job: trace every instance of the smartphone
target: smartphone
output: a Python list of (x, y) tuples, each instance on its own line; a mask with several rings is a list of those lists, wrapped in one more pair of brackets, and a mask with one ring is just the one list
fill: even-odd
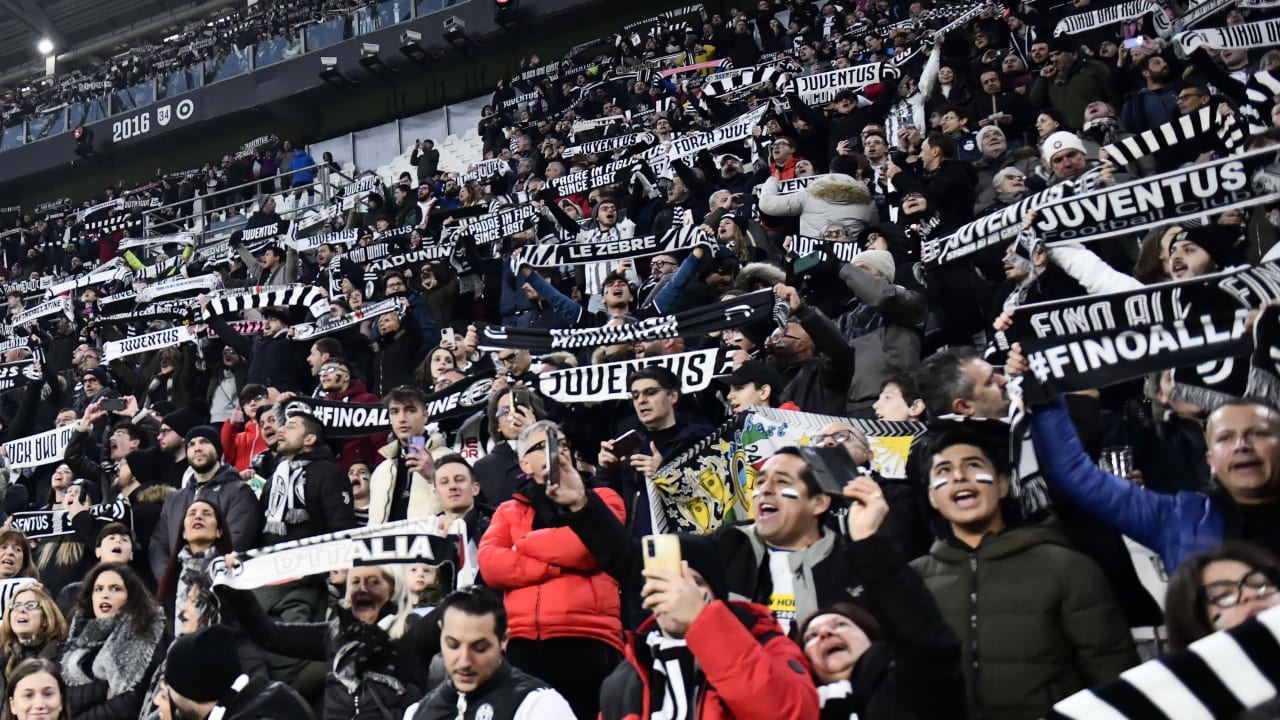
[(823, 252), (820, 250), (808, 254), (793, 261), (793, 272), (797, 275), (803, 275), (811, 272), (823, 262)]
[(663, 534), (661, 535), (647, 535), (642, 538), (642, 548), (644, 565), (644, 569), (658, 569), (671, 571), (677, 573), (682, 573), (682, 556), (677, 535), (671, 534)]
[(1139, 36), (1137, 37), (1124, 40), (1123, 47), (1130, 49), (1145, 45), (1145, 36)]
[(559, 486), (559, 465), (558, 461), (559, 451), (558, 444), (559, 440), (555, 432), (547, 432), (545, 443), (545, 452), (547, 464), (547, 479), (546, 483), (547, 487)]
[(843, 489), (846, 483), (866, 473), (863, 469), (859, 468), (848, 453), (843, 447), (801, 447), (801, 452), (818, 482), (819, 486), (824, 493), (835, 496), (843, 497)]
[(643, 439), (636, 430), (630, 430), (612, 441), (613, 445), (612, 453), (615, 457), (622, 458), (635, 454), (643, 445)]
[(409, 440), (410, 449), (417, 448), (419, 452), (426, 453), (426, 440), (425, 436), (412, 436)]
[(456, 349), (455, 338), (455, 333), (453, 328), (444, 328), (441, 332), (441, 345), (451, 349)]
[(100, 401), (99, 408), (106, 412), (114, 412), (123, 411), (127, 408), (127, 404), (125, 400), (120, 398), (111, 398)]

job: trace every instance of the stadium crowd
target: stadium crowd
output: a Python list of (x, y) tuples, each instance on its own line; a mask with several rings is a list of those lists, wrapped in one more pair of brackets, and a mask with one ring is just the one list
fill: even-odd
[[(276, 209), (276, 194), (313, 181), (315, 161), (287, 142), (222, 161), (224, 188), (261, 181), (228, 199), (211, 183), (182, 181), (211, 208), (255, 204), (247, 224), (226, 236), (183, 234), (195, 209), (174, 213), (154, 238), (112, 223), (130, 215), (116, 188), (57, 219), (22, 214), (2, 239), (7, 277), (0, 402), (0, 485), (7, 522), (0, 536), (2, 718), (794, 719), (1171, 717), (1176, 702), (1211, 717), (1280, 718), (1280, 705), (1229, 677), (1277, 678), (1277, 639), (1254, 617), (1280, 602), (1280, 282), (1276, 236), (1280, 220), (1280, 53), (1249, 30), (1276, 31), (1274, 11), (1246, 0), (1133, 10), (1134, 3), (944, 5), (763, 0), (750, 10), (677, 9), (502, 81), (478, 126), (485, 153), (466, 174), (443, 173), (434, 141), (418, 140), (399, 178), (355, 179), (309, 236)], [(1122, 671), (1167, 656), (1158, 688)], [(171, 179), (138, 192), (178, 193)]]
[[(288, 2), (256, 3), (244, 9), (229, 8), (215, 20), (194, 23), (165, 37), (144, 37), (131, 41), (132, 46), (101, 65), (85, 64), (51, 78), (42, 74), (0, 92), (0, 115), (6, 128), (60, 106), (87, 102), (155, 80), (161, 81), (161, 90), (166, 89), (166, 79), (173, 73), (191, 73), (201, 66), (210, 81), (230, 56), (264, 41), (281, 40), (285, 42), (283, 57), (292, 57), (302, 52), (301, 34), (310, 26), (339, 18), (344, 19), (343, 38), (376, 27), (376, 13), (370, 12), (368, 19), (353, 14), (359, 9), (372, 7), (375, 3), (350, 0), (293, 0)], [(177, 87), (188, 90), (195, 82), (188, 80)]]

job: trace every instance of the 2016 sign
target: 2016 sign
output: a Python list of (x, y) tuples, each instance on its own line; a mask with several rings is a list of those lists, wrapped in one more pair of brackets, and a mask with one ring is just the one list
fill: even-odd
[(156, 126), (165, 127), (174, 121), (186, 121), (193, 117), (195, 110), (194, 101), (188, 98), (182, 100), (175, 105), (165, 104), (152, 109), (145, 110), (134, 116), (112, 122), (112, 142), (118, 142), (130, 140), (150, 133), (152, 129), (152, 113), (155, 112)]

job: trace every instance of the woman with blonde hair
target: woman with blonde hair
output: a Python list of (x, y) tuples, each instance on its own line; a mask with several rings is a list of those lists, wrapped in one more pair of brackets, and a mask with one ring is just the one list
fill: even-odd
[(0, 669), (4, 670), (0, 678), (0, 688), (4, 686), (18, 664), (30, 658), (39, 658), (56, 661), (67, 634), (67, 623), (54, 601), (35, 581), (21, 589), (10, 599), (0, 625)]

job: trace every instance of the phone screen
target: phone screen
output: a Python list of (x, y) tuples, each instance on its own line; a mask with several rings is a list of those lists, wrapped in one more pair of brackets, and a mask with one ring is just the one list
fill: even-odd
[(545, 452), (547, 464), (547, 487), (555, 486), (559, 484), (559, 467), (558, 458), (559, 454), (558, 445), (558, 437), (554, 432), (550, 432), (546, 435), (545, 446)]

